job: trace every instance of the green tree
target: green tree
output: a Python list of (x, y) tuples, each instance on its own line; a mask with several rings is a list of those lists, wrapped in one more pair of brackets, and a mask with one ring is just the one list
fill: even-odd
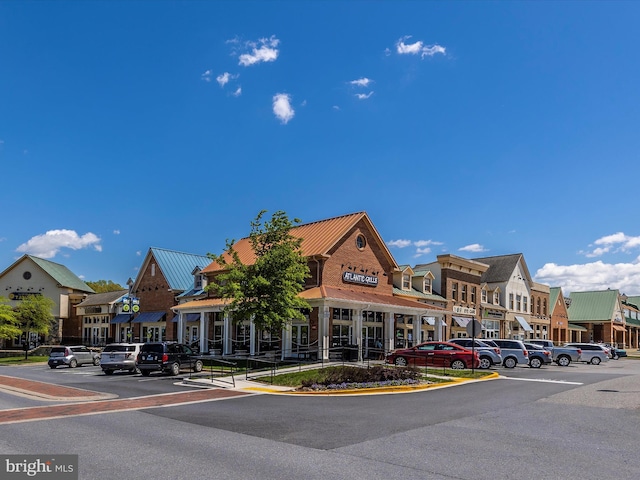
[(295, 218), (292, 222), (284, 211), (278, 211), (273, 214), (270, 221), (262, 221), (266, 211), (261, 211), (251, 225), (251, 233), (248, 239), (256, 258), (254, 264), (244, 265), (233, 247), (235, 241), (227, 241), (224, 255), (209, 254), (209, 257), (220, 265), (222, 272), (206, 287), (220, 297), (231, 301), (225, 308), (225, 312), (231, 313), (235, 323), (253, 318), (256, 327), (274, 333), (278, 332), (293, 319), (305, 319), (302, 309), (310, 309), (308, 302), (297, 295), (304, 289), (304, 281), (310, 274), (307, 262), (300, 249), (302, 240), (291, 235), (290, 230), (301, 221)]
[(14, 309), (15, 313), (23, 332), (27, 333), (31, 332), (43, 335), (48, 335), (55, 319), (51, 311), (55, 307), (55, 302), (49, 298), (41, 295), (28, 295), (22, 299), (18, 305)]
[(4, 297), (0, 297), (0, 340), (6, 340), (20, 337), (22, 330), (20, 327), (20, 323), (12, 307), (8, 304), (8, 300)]
[(114, 282), (110, 280), (98, 280), (94, 282), (90, 281), (84, 282), (97, 293), (103, 293), (112, 292), (120, 290), (124, 290), (127, 289)]

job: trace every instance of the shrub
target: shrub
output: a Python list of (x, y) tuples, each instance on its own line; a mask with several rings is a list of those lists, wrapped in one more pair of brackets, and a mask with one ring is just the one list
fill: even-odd
[(383, 366), (376, 366), (369, 368), (363, 368), (350, 366), (325, 368), (325, 375), (321, 378), (310, 379), (301, 381), (304, 389), (304, 387), (317, 389), (319, 387), (346, 385), (352, 386), (360, 384), (368, 384), (368, 385), (384, 383), (389, 384), (393, 383), (398, 384), (404, 382), (409, 384), (418, 382), (418, 377), (421, 375), (417, 369), (409, 367), (401, 367), (387, 368)]

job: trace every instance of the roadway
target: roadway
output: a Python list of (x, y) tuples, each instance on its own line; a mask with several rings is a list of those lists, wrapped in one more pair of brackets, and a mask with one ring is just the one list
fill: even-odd
[[(497, 369), (504, 378), (412, 393), (356, 396), (311, 396), (256, 394), (227, 397), (219, 396), (165, 406), (160, 405), (109, 412), (95, 408), (94, 414), (25, 422), (0, 424), (0, 454), (79, 454), (80, 479), (136, 478), (163, 479), (300, 479), (385, 479), (406, 477), (424, 479), (509, 479), (636, 478), (640, 465), (634, 442), (640, 425), (640, 360), (610, 361), (598, 366), (580, 364), (563, 367)], [(46, 366), (0, 367), (0, 375), (11, 375), (112, 394), (124, 400), (202, 389), (181, 385), (175, 377), (127, 375), (104, 376), (97, 367), (49, 370)], [(1, 392), (0, 410), (58, 404)]]

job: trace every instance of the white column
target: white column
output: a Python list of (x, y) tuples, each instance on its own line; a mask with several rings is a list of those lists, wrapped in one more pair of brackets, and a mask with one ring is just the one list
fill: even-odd
[(395, 312), (388, 312), (387, 314), (388, 318), (385, 319), (385, 327), (386, 331), (385, 336), (385, 342), (384, 346), (385, 350), (393, 350), (395, 347)]
[(362, 361), (363, 349), (362, 329), (363, 321), (363, 310), (357, 310), (353, 320), (354, 338), (352, 339), (358, 348), (358, 361)]
[(200, 330), (199, 335), (200, 353), (203, 354), (208, 353), (209, 349), (207, 339), (208, 324), (205, 312), (200, 312)]
[(434, 341), (443, 341), (444, 337), (443, 328), (444, 330), (444, 317), (442, 316), (436, 316), (435, 318), (434, 333)]
[(282, 350), (281, 359), (283, 360), (288, 357), (292, 355), (292, 324), (287, 324), (282, 331)]
[(224, 318), (223, 331), (223, 355), (232, 355), (232, 323), (230, 318), (228, 314), (225, 314)]
[(255, 355), (256, 351), (256, 330), (254, 321), (253, 316), (250, 321), (250, 349), (249, 354), (251, 355)]
[(178, 343), (185, 343), (184, 340), (184, 319), (182, 311), (181, 310), (178, 314), (177, 327), (177, 339)]
[(320, 358), (325, 360), (329, 360), (329, 330), (330, 308), (329, 306), (324, 306), (323, 304), (321, 313), (319, 310), (319, 342), (321, 350), (320, 354), (321, 354)]

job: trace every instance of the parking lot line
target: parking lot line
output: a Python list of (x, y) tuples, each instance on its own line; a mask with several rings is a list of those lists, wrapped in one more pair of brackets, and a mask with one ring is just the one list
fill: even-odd
[(584, 385), (584, 382), (574, 382), (561, 380), (539, 379), (535, 379), (521, 378), (502, 376), (501, 374), (500, 379), (512, 380), (521, 381), (535, 382), (544, 383), (552, 383), (572, 385)]

